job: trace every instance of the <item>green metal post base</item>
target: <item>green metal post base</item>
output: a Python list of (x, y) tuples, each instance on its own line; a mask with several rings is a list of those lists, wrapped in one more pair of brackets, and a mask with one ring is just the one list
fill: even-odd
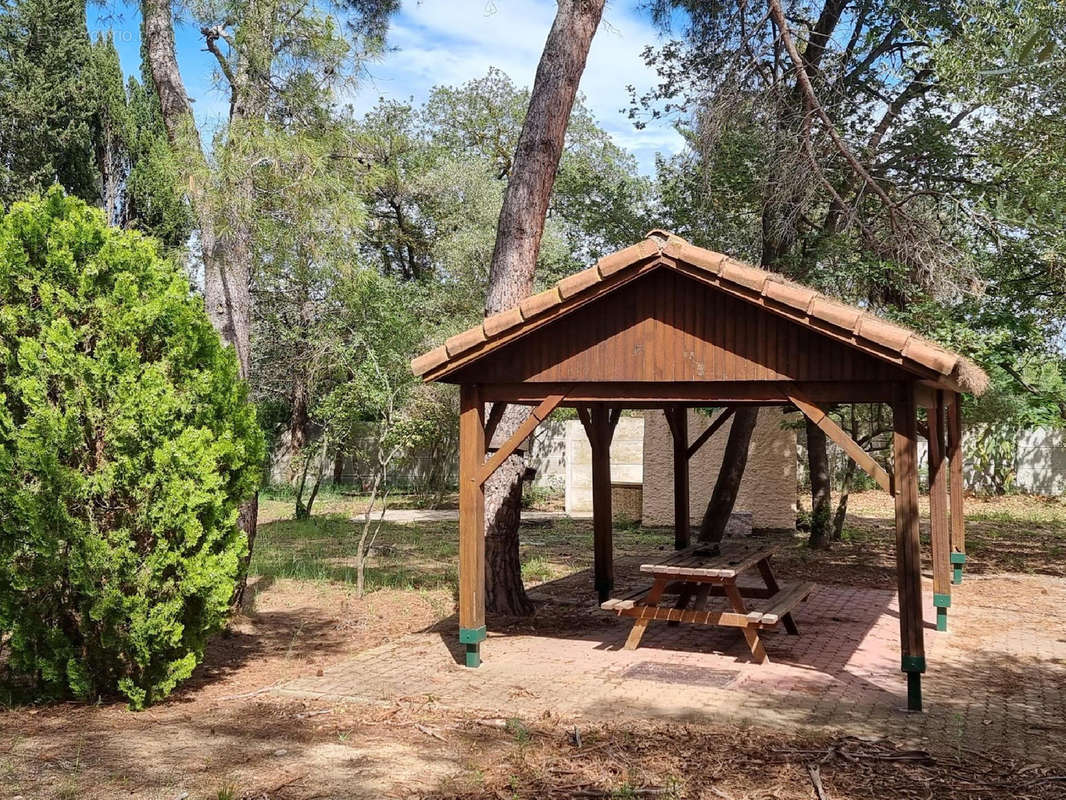
[(917, 672), (907, 672), (908, 686), (908, 711), (913, 712), (923, 712), (921, 681), (921, 673)]
[(459, 628), (459, 642), (465, 645), (465, 662), (467, 667), (475, 668), (481, 666), (480, 647), (480, 643), (485, 640), (487, 634), (485, 626), (477, 628)]
[(936, 627), (937, 631), (947, 631), (947, 610), (951, 604), (951, 598), (950, 594), (942, 594), (934, 593), (933, 598), (937, 618)]
[(908, 656), (904, 655), (901, 660), (901, 670), (907, 673), (908, 689), (908, 701), (907, 710), (911, 712), (922, 712), (921, 674), (926, 670), (925, 658), (921, 656)]
[(466, 666), (472, 668), (476, 668), (481, 665), (480, 648), (480, 643), (469, 643), (465, 645), (466, 649)]
[(966, 553), (952, 552), (950, 555), (950, 562), (953, 568), (952, 584), (957, 585), (962, 583), (963, 566), (966, 560)]

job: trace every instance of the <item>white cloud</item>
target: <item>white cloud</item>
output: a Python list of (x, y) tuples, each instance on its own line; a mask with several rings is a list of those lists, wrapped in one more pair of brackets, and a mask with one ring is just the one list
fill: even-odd
[[(434, 85), (455, 85), (484, 75), (492, 65), (502, 70), (520, 85), (530, 86), (557, 6), (548, 0), (451, 0), (424, 0), (404, 8), (390, 27), (389, 45), (397, 49), (387, 54), (380, 63), (373, 66), (355, 98), (356, 108), (367, 109), (380, 97), (423, 100)], [(616, 2), (609, 5), (593, 42), (580, 86), (586, 104), (617, 143), (635, 153), (645, 172), (651, 172), (655, 152), (676, 153), (682, 146), (681, 137), (665, 122), (638, 132), (622, 110), (628, 106), (627, 84), (642, 89), (655, 83), (655, 73), (646, 67), (640, 54), (646, 45), (654, 42), (656, 34), (650, 23), (629, 7)]]

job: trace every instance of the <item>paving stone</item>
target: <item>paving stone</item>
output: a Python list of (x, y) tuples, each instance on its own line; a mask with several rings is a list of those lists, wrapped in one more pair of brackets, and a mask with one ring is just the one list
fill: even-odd
[[(463, 655), (452, 631), (412, 634), (367, 651), (318, 675), (296, 679), (278, 688), (279, 693), (374, 704), (430, 696), (438, 707), (483, 711), (488, 715), (536, 717), (548, 710), (559, 716), (617, 720), (626, 718), (734, 721), (800, 730), (843, 731), (859, 735), (925, 739), (930, 747), (1004, 748), (1018, 750), (1031, 759), (1061, 758), (1066, 699), (1066, 638), (1039, 607), (997, 607), (997, 579), (971, 580), (954, 589), (950, 633), (925, 632), (928, 671), (923, 680), (926, 714), (905, 714), (906, 683), (899, 669), (898, 608), (894, 591), (825, 585), (795, 611), (800, 637), (774, 632), (763, 637), (770, 663), (754, 665), (739, 630), (652, 622), (638, 650), (621, 649), (630, 628), (605, 612), (589, 611), (586, 627), (552, 635), (524, 634), (490, 635), (483, 647), (483, 666), (475, 671), (459, 665)], [(1026, 580), (1045, 608), (1066, 605), (1066, 580), (1037, 576), (1011, 576), (1013, 595)], [(925, 582), (925, 620), (935, 620), (929, 582)]]

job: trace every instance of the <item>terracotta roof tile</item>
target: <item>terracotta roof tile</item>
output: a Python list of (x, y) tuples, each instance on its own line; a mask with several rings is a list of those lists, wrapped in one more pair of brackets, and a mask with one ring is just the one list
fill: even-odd
[(512, 328), (523, 323), (523, 318), (519, 305), (485, 318), (482, 327), (487, 338), (491, 338)]
[(857, 323), (862, 314), (860, 309), (823, 297), (816, 297), (811, 304), (809, 313), (813, 317), (853, 333)]
[(933, 369), (942, 374), (951, 374), (959, 357), (938, 346), (923, 340), (914, 335), (907, 343), (902, 352), (903, 356)]
[(519, 303), (519, 307), (523, 316), (527, 320), (538, 315), (558, 304), (563, 301), (556, 286), (552, 288), (524, 299)]
[(723, 279), (760, 293), (761, 293), (769, 275), (767, 271), (727, 258), (722, 265), (720, 274)]
[(879, 318), (869, 313), (864, 313), (860, 321), (857, 332), (860, 336), (884, 347), (901, 353), (910, 338), (914, 335), (912, 331)]
[(601, 277), (606, 278), (629, 266), (633, 263), (659, 254), (659, 246), (657, 240), (650, 238), (646, 238), (638, 243), (600, 259), (596, 266)]
[(600, 260), (595, 266), (565, 278), (553, 288), (522, 300), (518, 306), (485, 319), (482, 324), (448, 339), (445, 344), (413, 360), (411, 369), (420, 376), (443, 365), (456, 356), (516, 328), (589, 289), (607, 277), (617, 274), (660, 253), (717, 276), (726, 284), (733, 284), (776, 303), (803, 311), (814, 325), (828, 332), (835, 330), (867, 341), (953, 379), (966, 390), (981, 393), (989, 382), (985, 373), (962, 357), (921, 338), (909, 330), (860, 309), (820, 295), (812, 289), (789, 281), (765, 270), (731, 259), (724, 255), (691, 245), (683, 239), (666, 231), (656, 229), (648, 233), (644, 240)]
[(686, 263), (706, 270), (716, 275), (720, 274), (724, 263), (729, 259), (726, 255), (696, 247), (686, 243), (670, 253)]
[(810, 306), (813, 299), (817, 296), (817, 292), (809, 288), (780, 280), (770, 278), (765, 283), (763, 292), (766, 297), (774, 301), (806, 312)]
[(411, 365), (412, 371), (416, 376), (420, 376), (432, 369), (444, 363), (448, 360), (448, 355), (444, 346), (439, 346), (412, 360)]
[(586, 289), (598, 282), (602, 280), (598, 271), (594, 266), (574, 274), (560, 281), (557, 285), (560, 296), (565, 300)]
[(481, 325), (475, 327), (451, 337), (446, 340), (444, 345), (447, 351), (449, 359), (487, 340)]

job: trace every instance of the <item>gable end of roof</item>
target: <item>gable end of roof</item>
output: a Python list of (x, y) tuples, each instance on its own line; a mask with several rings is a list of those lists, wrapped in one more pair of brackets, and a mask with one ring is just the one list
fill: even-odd
[[(632, 269), (656, 263), (664, 264), (828, 335), (921, 374), (936, 374), (965, 391), (978, 395), (988, 387), (988, 377), (981, 369), (967, 359), (919, 336), (909, 329), (763, 269), (693, 245), (668, 231), (652, 230), (640, 242), (601, 258), (595, 265), (561, 280), (552, 288), (521, 300), (516, 306), (490, 316), (472, 328), (447, 339), (444, 344), (412, 360), (411, 369), (417, 377), (437, 372), (433, 379), (452, 370), (440, 368), (474, 350), (483, 351), (497, 341), (509, 340), (527, 325), (538, 327), (550, 312), (565, 311), (583, 303), (585, 294), (597, 295), (599, 284)], [(613, 280), (601, 289), (608, 291), (620, 281)]]

